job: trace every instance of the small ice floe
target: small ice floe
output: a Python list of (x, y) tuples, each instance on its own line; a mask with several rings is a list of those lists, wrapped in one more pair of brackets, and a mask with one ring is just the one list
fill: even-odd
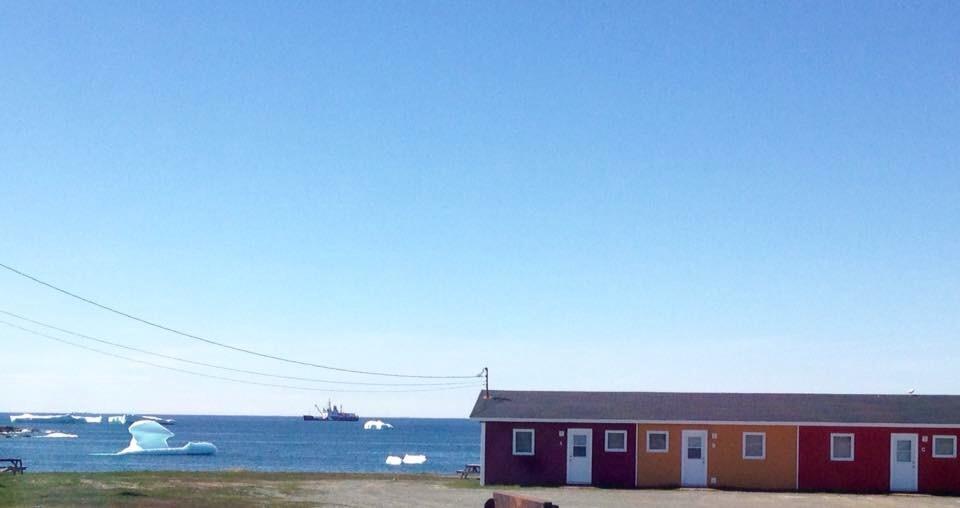
[(164, 418), (153, 416), (148, 416), (144, 415), (139, 417), (141, 419), (148, 420), (156, 422), (163, 425), (172, 425), (176, 423), (176, 421), (172, 419)]
[(71, 414), (51, 415), (35, 415), (27, 413), (20, 415), (10, 415), (11, 422), (34, 423), (102, 423), (102, 416), (76, 416)]
[(421, 464), (426, 463), (427, 459), (425, 455), (415, 455), (405, 454), (402, 460), (403, 464), (413, 465), (417, 464)]
[(403, 463), (403, 459), (401, 457), (392, 455), (387, 457), (385, 462), (387, 465), (398, 466), (402, 464)]
[(214, 455), (217, 451), (216, 446), (208, 442), (189, 442), (183, 446), (175, 448), (169, 446), (166, 440), (175, 435), (156, 421), (148, 420), (139, 420), (131, 425), (128, 430), (132, 436), (129, 446), (113, 455), (147, 454), (152, 455)]
[(45, 433), (35, 437), (46, 438), (77, 438), (79, 435), (60, 432), (46, 431)]
[(107, 420), (109, 424), (126, 424), (126, 419), (127, 419), (126, 415), (119, 415), (117, 416), (108, 416), (108, 420)]
[(365, 422), (363, 426), (364, 430), (381, 430), (385, 428), (390, 429), (394, 428), (391, 424), (378, 420), (371, 420), (366, 422)]

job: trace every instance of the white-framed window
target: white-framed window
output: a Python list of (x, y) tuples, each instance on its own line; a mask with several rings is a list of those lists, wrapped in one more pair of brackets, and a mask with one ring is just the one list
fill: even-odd
[(535, 449), (535, 433), (534, 429), (513, 429), (512, 449), (513, 455), (528, 456), (534, 455)]
[(851, 433), (830, 433), (830, 457), (831, 461), (853, 461), (855, 456), (855, 436)]
[(935, 458), (957, 458), (957, 437), (950, 435), (934, 435), (932, 448), (933, 452), (932, 456)]
[(764, 460), (765, 458), (766, 438), (765, 433), (761, 432), (743, 432), (742, 455), (743, 459), (758, 460)]
[(607, 452), (627, 452), (627, 430), (607, 430), (605, 433), (605, 445), (604, 450)]
[(669, 449), (669, 433), (666, 431), (651, 430), (646, 433), (647, 452), (652, 453), (667, 453)]

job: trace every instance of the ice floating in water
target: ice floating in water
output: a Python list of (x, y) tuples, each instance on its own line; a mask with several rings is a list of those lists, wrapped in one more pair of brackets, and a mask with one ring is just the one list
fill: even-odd
[(37, 437), (48, 438), (77, 438), (79, 435), (59, 432), (49, 432)]
[(385, 464), (396, 466), (403, 464), (414, 465), (426, 463), (427, 459), (425, 455), (416, 455), (406, 454), (402, 457), (391, 455), (386, 458)]
[(139, 417), (142, 419), (149, 420), (165, 425), (171, 425), (177, 423), (172, 419), (162, 418), (154, 416), (148, 416), (144, 415)]
[(175, 434), (155, 421), (149, 420), (141, 420), (132, 424), (128, 429), (132, 437), (129, 446), (115, 455), (141, 454), (162, 455), (211, 455), (216, 453), (217, 449), (211, 442), (189, 442), (180, 448), (171, 448), (166, 441)]
[(21, 415), (11, 415), (10, 418), (11, 422), (15, 423), (19, 422), (28, 423), (73, 423), (75, 419), (70, 415), (35, 415), (26, 413)]
[(20, 415), (10, 415), (11, 422), (34, 423), (102, 423), (102, 416), (76, 416), (71, 414), (55, 415), (35, 415), (27, 413)]
[(371, 420), (366, 422), (365, 422), (363, 426), (364, 430), (381, 430), (384, 428), (390, 429), (394, 427), (390, 424), (379, 420)]
[(120, 415), (118, 416), (109, 416), (108, 419), (108, 423), (111, 424), (126, 424), (126, 415)]

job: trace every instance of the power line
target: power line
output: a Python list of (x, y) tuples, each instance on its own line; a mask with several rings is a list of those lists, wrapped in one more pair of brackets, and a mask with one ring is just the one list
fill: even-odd
[(475, 387), (477, 383), (464, 383), (453, 386), (411, 389), (387, 390), (349, 390), (308, 387), (251, 381), (209, 374), (158, 364), (121, 355), (97, 349), (33, 330), (0, 320), (2, 324), (54, 341), (103, 355), (127, 361), (186, 374), (213, 379), (251, 385), (295, 390), (343, 393), (395, 393), (428, 392), (461, 389)]
[(420, 375), (404, 374), (343, 368), (297, 360), (264, 353), (224, 343), (179, 330), (127, 313), (97, 302), (66, 290), (2, 263), (0, 263), (0, 267), (27, 279), (71, 297), (110, 312), (162, 330), (220, 347), (260, 357), (288, 363), (348, 373), (400, 378), (437, 379), (460, 379), (479, 378), (483, 374), (467, 375)]
[[(15, 313), (0, 309), (0, 313), (9, 316), (34, 324), (87, 340), (148, 355), (205, 367), (246, 374), (283, 379), (321, 383), (348, 385), (379, 386), (390, 386), (394, 387), (407, 386), (448, 386), (462, 384), (462, 381), (444, 382), (410, 383), (391, 383), (357, 382), (322, 379), (274, 374), (251, 370), (239, 369), (155, 352), (135, 347), (84, 334), (32, 319)], [(0, 323), (16, 326), (1, 320)], [(22, 327), (23, 331), (30, 331)]]

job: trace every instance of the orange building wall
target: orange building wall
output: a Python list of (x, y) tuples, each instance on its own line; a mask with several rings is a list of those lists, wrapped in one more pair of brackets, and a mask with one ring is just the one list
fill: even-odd
[[(720, 425), (702, 425), (692, 424), (676, 425), (640, 424), (637, 433), (637, 487), (676, 487), (680, 485), (682, 444), (681, 430), (706, 430), (708, 434), (707, 465), (707, 486), (715, 488), (734, 488), (764, 490), (794, 490), (796, 485), (797, 443), (797, 428), (792, 426)], [(764, 460), (743, 459), (742, 454), (743, 432), (766, 432), (766, 456)], [(647, 451), (646, 442), (647, 430), (668, 431), (668, 453), (651, 453)]]
[[(723, 426), (709, 426), (708, 433), (710, 448), (708, 458), (708, 483), (710, 487), (767, 490), (792, 490), (796, 489), (797, 459), (797, 426), (757, 426), (725, 425)], [(765, 460), (743, 459), (743, 432), (764, 432), (766, 436)], [(712, 478), (716, 478), (716, 484), (711, 483)]]
[[(681, 469), (681, 456), (680, 452), (681, 442), (681, 430), (689, 427), (674, 425), (655, 425), (639, 424), (637, 435), (638, 442), (637, 449), (637, 487), (676, 487), (680, 485)], [(648, 453), (647, 448), (647, 431), (668, 431), (668, 453)]]

